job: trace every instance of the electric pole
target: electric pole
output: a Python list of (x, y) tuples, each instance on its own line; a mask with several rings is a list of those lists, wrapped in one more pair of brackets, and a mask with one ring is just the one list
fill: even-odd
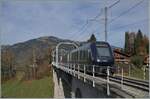
[(107, 19), (108, 12), (108, 8), (111, 8), (115, 5), (121, 1), (119, 0), (117, 1), (111, 5), (107, 7), (105, 7), (105, 40), (107, 43), (107, 26), (108, 22), (107, 24), (108, 18)]
[(105, 7), (105, 41), (107, 41), (107, 7)]

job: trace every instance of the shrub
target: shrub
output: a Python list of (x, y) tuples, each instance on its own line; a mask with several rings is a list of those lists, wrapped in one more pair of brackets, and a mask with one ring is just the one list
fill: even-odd
[(143, 64), (144, 58), (141, 56), (136, 55), (136, 56), (131, 57), (131, 63), (135, 65), (136, 67), (141, 68)]

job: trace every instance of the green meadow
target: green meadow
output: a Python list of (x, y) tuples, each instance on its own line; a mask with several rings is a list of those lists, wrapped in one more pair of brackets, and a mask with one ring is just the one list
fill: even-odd
[(52, 77), (48, 76), (50, 77), (45, 77), (41, 79), (37, 80), (32, 80), (22, 81), (14, 79), (9, 80), (3, 84), (2, 85), (2, 95), (3, 97), (12, 98), (52, 98), (54, 93), (53, 86), (53, 81)]

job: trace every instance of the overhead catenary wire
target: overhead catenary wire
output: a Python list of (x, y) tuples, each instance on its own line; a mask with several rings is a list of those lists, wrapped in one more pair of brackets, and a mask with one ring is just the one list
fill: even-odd
[(111, 5), (109, 6), (108, 7), (108, 8), (112, 8), (114, 6), (121, 1), (119, 0), (117, 1)]
[[(112, 31), (119, 30), (126, 27), (130, 26), (134, 27), (133, 26), (135, 27), (135, 25), (141, 25), (146, 22), (148, 22), (148, 21), (147, 17), (146, 19), (141, 19), (143, 20), (138, 21), (128, 24), (120, 26), (113, 28), (108, 29)], [(104, 32), (102, 31), (99, 32), (99, 27), (96, 28), (96, 29), (91, 32), (92, 33), (98, 34), (99, 33)], [(113, 35), (111, 34), (109, 33), (109, 35)], [(140, 23), (142, 24), (139, 24)]]
[[(106, 21), (105, 24), (105, 41), (107, 41), (107, 26), (106, 28), (107, 25), (106, 24), (110, 24), (122, 16), (129, 12), (133, 9), (140, 5), (144, 0), (143, 0), (139, 2), (134, 5), (125, 11), (123, 12), (118, 16), (113, 19), (109, 22), (107, 23)], [(110, 6), (109, 5), (110, 8), (114, 6), (115, 5), (121, 1), (119, 0), (118, 1)], [(105, 20), (107, 20), (107, 14), (106, 14), (105, 15)], [(107, 10), (108, 6), (107, 8), (106, 6), (105, 11), (107, 13)]]
[[(90, 35), (95, 33), (95, 31), (91, 31), (91, 29), (87, 30), (86, 31), (88, 32), (83, 32), (83, 34), (78, 37), (78, 39), (83, 40), (84, 40), (84, 38), (88, 36), (89, 37), (90, 37)], [(91, 28), (91, 27), (90, 26), (90, 28)], [(90, 38), (88, 38), (88, 39), (89, 39)], [(87, 39), (86, 38), (86, 40), (87, 40)]]
[[(101, 8), (101, 12), (92, 19), (89, 19), (86, 22), (83, 26), (79, 31), (80, 32), (78, 36), (81, 36), (82, 35), (86, 32), (83, 31), (84, 29), (87, 29), (87, 25), (89, 24), (90, 21), (98, 21), (96, 20), (102, 14), (102, 12), (104, 10), (104, 8)], [(118, 1), (108, 7), (109, 8), (113, 7), (115, 5), (120, 2), (120, 0), (117, 1)], [(74, 37), (74, 38), (77, 38), (76, 35), (71, 36), (71, 38)], [(76, 33), (77, 35), (78, 33)], [(82, 34), (82, 33), (84, 33)]]
[[(84, 27), (84, 31), (82, 31), (81, 30), (78, 34), (78, 36), (82, 36), (85, 32), (83, 32), (86, 31), (87, 27), (88, 29), (88, 24), (95, 20), (100, 16), (102, 15), (102, 13), (103, 9), (101, 7), (101, 12), (98, 14), (92, 19), (88, 19), (87, 22), (85, 29)], [(79, 37), (73, 36), (77, 38)], [(82, 33), (83, 33), (83, 34), (82, 35)]]
[[(83, 24), (83, 26), (77, 31), (79, 32), (83, 31), (86, 27), (88, 25), (88, 21), (87, 20), (85, 24)], [(75, 37), (75, 36), (77, 33), (78, 32), (74, 33), (72, 33), (73, 35), (69, 38)]]
[[(107, 17), (106, 19), (107, 13), (106, 11), (108, 11), (105, 9), (113, 7), (115, 5), (121, 1), (119, 0), (118, 1), (114, 3), (107, 7), (103, 8), (105, 11), (105, 41), (107, 41), (107, 34), (106, 36), (107, 32), (106, 33), (107, 29), (106, 27), (107, 25), (106, 26), (107, 21), (106, 23)], [(98, 20), (92, 19), (92, 21), (96, 21)], [(97, 18), (96, 16), (95, 18)], [(81, 33), (82, 33), (82, 32), (81, 31)]]
[[(95, 21), (98, 17), (102, 15), (103, 8), (102, 10), (102, 7), (100, 13), (98, 13), (95, 17), (91, 19), (87, 19), (86, 23), (82, 26), (83, 27), (79, 29), (81, 30), (77, 31), (80, 33), (77, 33), (76, 34), (76, 35), (73, 35), (70, 37), (74, 39), (77, 38), (79, 38), (76, 36), (78, 34), (78, 36), (79, 36), (83, 35), (85, 30), (88, 28), (88, 24), (92, 22), (93, 21)], [(82, 35), (82, 33), (83, 33), (83, 34)]]
[[(121, 29), (129, 26), (135, 27), (135, 25), (138, 26), (136, 25), (141, 25), (145, 23), (146, 22), (148, 22), (148, 19), (145, 19), (132, 23), (124, 25), (114, 28), (111, 29), (111, 31), (112, 33), (108, 35), (113, 35), (113, 31), (120, 30)], [(132, 29), (130, 27), (128, 28)], [(139, 23), (141, 24), (138, 24)], [(135, 29), (135, 28), (134, 27), (134, 29)], [(139, 29), (139, 28), (138, 27), (138, 29)]]
[[(87, 20), (86, 22), (82, 27), (82, 29), (81, 27), (78, 33), (77, 31), (75, 35), (72, 35), (72, 37), (78, 39), (83, 36), (85, 36), (83, 35), (87, 32), (85, 32), (89, 26), (88, 27), (89, 22), (91, 25), (90, 21), (96, 21), (94, 22), (98, 21), (96, 20), (102, 13), (102, 9), (104, 8), (101, 8), (101, 13), (100, 13), (92, 19)], [(108, 24), (110, 24), (115, 21), (119, 19), (121, 17), (129, 12), (133, 9), (140, 5), (144, 0), (143, 0), (139, 2), (134, 5), (120, 14), (116, 17), (108, 22)], [(110, 29), (110, 30), (114, 30), (118, 28), (118, 29), (121, 28), (129, 26), (128, 25), (132, 25), (136, 23), (138, 22), (136, 22), (134, 23), (129, 24), (121, 26), (120, 26), (114, 29)], [(113, 4), (107, 7), (110, 8), (112, 7), (119, 2), (121, 0), (119, 0)], [(95, 29), (94, 31), (96, 31)]]
[(129, 12), (133, 9), (140, 5), (144, 0), (143, 0), (139, 2), (134, 5), (125, 11), (123, 12), (118, 16), (114, 18), (109, 22), (108, 21), (109, 24), (113, 22), (122, 16)]
[(139, 21), (138, 21), (128, 24), (124, 25), (114, 28), (110, 28), (110, 30), (116, 30), (126, 27), (133, 25), (131, 26), (136, 25), (139, 23), (144, 22), (148, 22), (148, 19), (144, 19)]

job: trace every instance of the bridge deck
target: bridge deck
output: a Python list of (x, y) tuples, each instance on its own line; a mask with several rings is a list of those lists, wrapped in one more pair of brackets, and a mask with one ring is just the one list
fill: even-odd
[[(144, 91), (145, 90), (137, 89), (136, 87), (124, 85), (123, 84), (120, 79), (120, 83), (118, 79), (118, 82), (111, 80), (109, 76), (108, 79), (107, 79), (100, 77), (96, 77), (94, 74), (92, 75), (87, 74), (83, 72), (78, 71), (80, 70), (76, 71), (76, 70), (72, 68), (68, 68), (70, 67), (66, 65), (68, 64), (56, 64), (55, 62), (51, 63), (57, 68), (62, 70), (71, 75), (78, 78), (79, 79), (83, 78), (83, 79), (86, 84), (86, 80), (88, 80), (92, 82), (93, 83), (93, 87), (95, 87), (102, 86), (107, 88), (108, 87), (110, 88), (106, 90), (108, 90), (112, 92), (114, 92), (119, 95), (122, 94), (124, 97), (124, 95), (129, 98), (136, 97), (148, 97), (149, 91), (149, 86), (148, 89)], [(94, 85), (99, 85), (97, 86)]]

